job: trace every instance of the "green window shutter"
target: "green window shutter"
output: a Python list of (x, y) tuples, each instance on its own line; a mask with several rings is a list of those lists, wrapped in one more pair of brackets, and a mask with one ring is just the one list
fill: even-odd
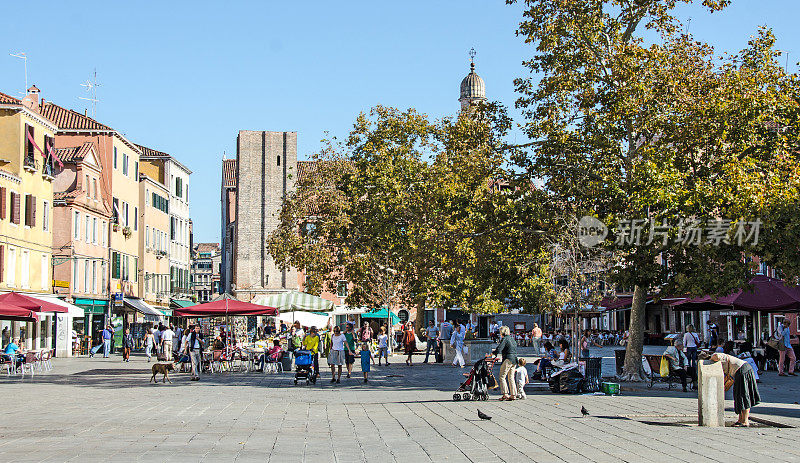
[(115, 252), (113, 253), (112, 254), (112, 278), (120, 278), (120, 257), (119, 253)]

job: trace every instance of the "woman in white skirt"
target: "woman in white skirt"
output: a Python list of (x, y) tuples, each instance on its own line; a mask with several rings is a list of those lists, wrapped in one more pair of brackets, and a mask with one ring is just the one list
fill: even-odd
[[(339, 326), (334, 326), (333, 330), (333, 334), (331, 337), (332, 346), (328, 358), (328, 362), (332, 371), (332, 376), (331, 383), (340, 383), (342, 369), (345, 359), (346, 337), (342, 334)], [(336, 370), (337, 365), (338, 367), (338, 377)]]

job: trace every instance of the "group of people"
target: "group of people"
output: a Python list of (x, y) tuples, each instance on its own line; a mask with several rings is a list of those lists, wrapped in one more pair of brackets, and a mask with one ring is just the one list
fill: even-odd
[[(149, 363), (155, 352), (157, 359), (162, 359), (166, 361), (171, 361), (176, 353), (181, 352), (182, 342), (185, 337), (183, 328), (170, 325), (166, 326), (160, 323), (157, 327), (152, 327), (146, 328), (144, 337), (145, 355)], [(125, 337), (130, 336), (129, 330), (125, 330)], [(125, 348), (125, 338), (123, 338), (123, 348)], [(130, 343), (132, 348), (133, 340), (131, 336)], [(175, 340), (182, 341), (176, 344)]]

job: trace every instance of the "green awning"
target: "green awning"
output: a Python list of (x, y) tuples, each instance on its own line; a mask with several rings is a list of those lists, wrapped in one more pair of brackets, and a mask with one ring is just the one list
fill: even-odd
[(89, 306), (93, 305), (97, 306), (98, 305), (104, 306), (108, 304), (108, 300), (101, 299), (79, 298), (74, 298), (73, 304), (78, 305), (89, 305)]
[(196, 303), (190, 300), (172, 300), (171, 303), (175, 305), (179, 308), (185, 308), (197, 305)]
[[(383, 308), (384, 309), (374, 309), (369, 312), (361, 314), (360, 316), (362, 319), (366, 318), (379, 319), (387, 320), (387, 309)], [(396, 324), (400, 322), (400, 319), (395, 313), (391, 312), (391, 321), (392, 325)]]
[(83, 309), (85, 314), (91, 314), (102, 315), (106, 313), (108, 306), (108, 300), (100, 300), (85, 298), (74, 298), (73, 304)]
[(317, 296), (297, 291), (288, 291), (271, 295), (262, 295), (255, 298), (252, 303), (276, 308), (282, 313), (297, 311), (312, 312), (320, 312), (326, 314), (334, 310), (334, 303), (330, 301)]

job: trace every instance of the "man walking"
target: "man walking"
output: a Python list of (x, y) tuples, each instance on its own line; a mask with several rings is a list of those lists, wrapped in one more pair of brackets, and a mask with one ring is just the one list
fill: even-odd
[(186, 347), (186, 353), (190, 356), (191, 370), (191, 381), (198, 381), (202, 370), (202, 354), (204, 347), (204, 342), (200, 326), (199, 324), (194, 326), (194, 328), (188, 336)]
[(110, 324), (102, 331), (103, 347), (103, 358), (108, 358), (111, 350), (111, 342), (113, 335), (113, 328)]
[(131, 334), (129, 329), (125, 329), (122, 341), (123, 353), (123, 362), (129, 362), (130, 354), (134, 344), (133, 336)]
[(170, 325), (162, 332), (161, 337), (163, 348), (163, 353), (165, 361), (171, 361), (173, 354), (173, 341), (175, 334)]
[(790, 342), (790, 328), (791, 321), (785, 318), (783, 321), (781, 333), (782, 339), (781, 339), (784, 349), (779, 351), (779, 365), (778, 363), (779, 376), (788, 376), (784, 369), (785, 359), (787, 356), (789, 359), (788, 375), (796, 376), (795, 370), (796, 358), (793, 348)]
[(449, 340), (451, 338), (453, 330), (453, 326), (451, 322), (449, 320), (445, 320), (441, 325), (440, 334), (441, 339)]
[(538, 324), (534, 323), (531, 335), (532, 344), (536, 355), (540, 354), (540, 346), (542, 335), (542, 331)]
[(718, 328), (716, 324), (709, 320), (705, 323), (707, 323), (707, 329), (709, 333), (709, 341), (707, 347), (712, 348), (718, 345)]
[(425, 359), (423, 363), (428, 363), (430, 353), (433, 352), (436, 357), (439, 339), (439, 329), (435, 326), (435, 322), (432, 320), (430, 320), (427, 328), (426, 327), (427, 343), (426, 354)]

